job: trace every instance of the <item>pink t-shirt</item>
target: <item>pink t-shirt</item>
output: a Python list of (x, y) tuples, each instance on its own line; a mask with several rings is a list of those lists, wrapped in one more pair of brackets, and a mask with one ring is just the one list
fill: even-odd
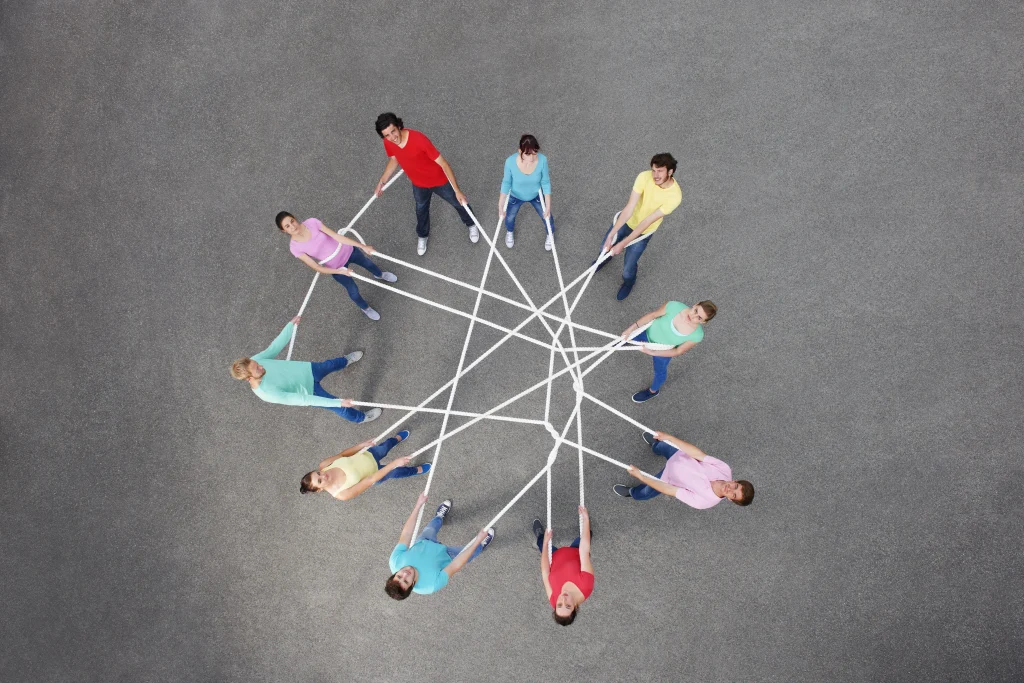
[(710, 482), (714, 480), (730, 481), (732, 477), (731, 468), (723, 462), (711, 456), (706, 456), (702, 462), (689, 456), (681, 450), (677, 450), (668, 460), (660, 479), (678, 488), (675, 498), (694, 508), (705, 509), (718, 504), (724, 498), (719, 498), (712, 490)]
[(344, 266), (348, 261), (354, 248), (350, 245), (340, 244), (322, 231), (323, 225), (318, 218), (309, 218), (301, 223), (310, 231), (310, 239), (304, 242), (300, 242), (292, 239), (289, 246), (291, 253), (297, 258), (303, 254), (307, 254), (319, 263), (332, 254), (340, 245), (340, 249), (335, 257), (322, 265), (329, 268), (338, 268)]

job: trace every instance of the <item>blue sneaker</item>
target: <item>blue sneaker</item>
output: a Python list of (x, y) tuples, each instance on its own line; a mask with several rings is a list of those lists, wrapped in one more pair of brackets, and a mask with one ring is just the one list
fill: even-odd
[(425, 474), (429, 472), (431, 467), (431, 463), (423, 463), (425, 464), (421, 465), (422, 469), (418, 474)]
[(653, 446), (655, 441), (654, 435), (649, 432), (644, 431), (642, 434), (642, 438), (645, 443), (649, 446)]
[(656, 392), (652, 391), (648, 388), (635, 393), (632, 397), (633, 403), (643, 403), (659, 395), (660, 391)]
[(635, 283), (635, 279), (631, 281), (624, 281), (619, 290), (616, 297), (618, 301), (621, 301), (628, 297)]
[(396, 434), (396, 439), (397, 437), (400, 443), (410, 437), (410, 431), (406, 430), (402, 430)]
[(495, 531), (493, 528), (489, 528), (487, 534), (480, 544), (480, 551), (483, 552), (491, 542), (495, 535)]

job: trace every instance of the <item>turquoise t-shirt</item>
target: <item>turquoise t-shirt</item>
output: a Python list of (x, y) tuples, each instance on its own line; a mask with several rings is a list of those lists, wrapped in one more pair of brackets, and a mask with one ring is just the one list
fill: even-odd
[(429, 594), (437, 592), (448, 584), (448, 574), (442, 570), (452, 562), (445, 545), (427, 540), (420, 540), (413, 544), (411, 548), (403, 544), (398, 544), (393, 551), (389, 560), (390, 571), (393, 573), (406, 566), (413, 566), (418, 572), (417, 581), (413, 588), (413, 592), (421, 594)]
[(698, 325), (694, 331), (686, 335), (682, 335), (677, 332), (672, 324), (673, 318), (688, 307), (688, 305), (677, 301), (671, 301), (666, 304), (666, 313), (654, 321), (647, 330), (647, 337), (650, 342), (669, 345), (676, 347), (690, 341), (698, 344), (703, 338), (704, 334), (703, 325)]
[(284, 349), (290, 339), (293, 323), (289, 322), (275, 340), (263, 351), (251, 357), (265, 367), (265, 373), (260, 382), (253, 392), (264, 401), (278, 404), (302, 406), (331, 407), (340, 407), (339, 400), (314, 395), (314, 387), (311, 362), (277, 360), (273, 358)]
[(545, 155), (538, 152), (538, 159), (537, 164), (533, 172), (525, 175), (518, 167), (516, 161), (518, 153), (512, 155), (506, 159), (504, 166), (504, 173), (500, 191), (502, 195), (510, 193), (518, 199), (524, 201), (530, 201), (536, 198), (541, 190), (546, 194), (551, 194), (551, 189), (547, 159)]

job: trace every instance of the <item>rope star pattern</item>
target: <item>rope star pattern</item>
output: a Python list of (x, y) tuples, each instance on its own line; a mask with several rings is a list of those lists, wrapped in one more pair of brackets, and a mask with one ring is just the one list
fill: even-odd
[[(489, 247), (482, 278), (477, 286), (376, 251), (375, 256), (475, 292), (477, 296), (471, 314), (353, 272), (351, 277), (470, 320), (454, 377), (416, 406), (357, 401), (351, 401), (354, 406), (406, 411), (404, 415), (374, 439), (380, 441), (418, 412), (443, 415), (439, 437), (408, 456), (414, 459), (431, 448), (435, 450), (423, 493), (428, 495), (444, 441), (485, 419), (545, 427), (554, 442), (544, 466), (493, 518), (484, 528), (493, 527), (542, 477), (546, 477), (547, 501), (547, 530), (551, 530), (551, 471), (562, 445), (577, 449), (580, 505), (585, 505), (583, 457), (585, 453), (625, 469), (628, 465), (584, 445), (581, 406), (584, 398), (648, 433), (655, 431), (586, 392), (583, 379), (616, 351), (642, 350), (645, 346), (635, 340), (574, 322), (572, 314), (599, 266), (612, 256), (604, 249), (595, 263), (568, 284), (564, 282), (556, 246), (552, 246), (551, 253), (560, 291), (538, 308), (496, 246), (502, 222), (500, 216), (492, 238), (488, 236), (467, 204), (462, 204)], [(548, 377), (483, 413), (460, 411), (452, 408), (460, 379), (513, 337), (549, 349)], [(560, 433), (550, 421), (552, 382), (569, 373), (575, 393), (575, 405)], [(486, 295), (531, 313), (520, 324), (511, 329), (477, 316), (482, 298)], [(500, 410), (543, 387), (545, 391), (544, 419), (519, 418), (497, 414)], [(474, 327), (478, 323), (502, 331), (505, 335), (466, 367), (466, 355)], [(485, 286), (495, 257), (511, 278), (526, 303), (486, 290)], [(610, 339), (600, 347), (579, 347), (575, 335), (577, 329)], [(538, 320), (552, 339), (549, 343), (519, 332), (533, 320)], [(372, 196), (339, 234), (351, 234), (362, 243), (366, 242), (353, 226), (375, 200), (377, 195)], [(317, 271), (297, 314), (302, 316), (320, 275)], [(443, 409), (425, 407), (449, 389), (447, 406)], [(473, 418), (448, 432), (448, 419), (453, 415)], [(564, 313), (563, 317), (546, 310), (560, 299)], [(412, 537), (416, 539), (426, 505), (419, 510)], [(297, 332), (297, 325), (293, 330), (286, 358), (290, 360)], [(560, 356), (565, 367), (555, 372), (555, 353)], [(565, 437), (574, 423), (576, 428), (576, 442)], [(403, 173), (400, 169), (383, 189), (389, 188)], [(561, 334), (568, 329), (569, 346), (562, 345)], [(579, 289), (571, 303), (567, 293), (578, 285)], [(649, 349), (666, 349), (665, 345), (647, 343)], [(340, 250), (340, 243), (335, 252), (319, 263), (329, 262)], [(548, 232), (553, 230), (548, 216), (545, 221)], [(647, 328), (649, 323), (634, 332), (634, 337)], [(543, 192), (540, 201), (547, 215)], [(552, 330), (551, 322), (559, 323), (558, 329)], [(641, 471), (642, 475), (652, 479), (657, 477)]]

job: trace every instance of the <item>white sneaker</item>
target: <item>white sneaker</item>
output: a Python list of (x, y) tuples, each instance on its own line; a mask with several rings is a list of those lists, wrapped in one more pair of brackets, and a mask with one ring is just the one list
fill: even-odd
[(509, 248), (513, 248), (514, 244), (514, 233), (511, 231), (506, 231), (505, 245)]
[(370, 319), (374, 321), (379, 320), (381, 316), (376, 310), (371, 307), (367, 307), (366, 309), (361, 309), (364, 314)]
[(475, 224), (469, 227), (469, 238), (471, 242), (475, 244), (479, 241), (479, 233), (478, 229)]
[(343, 357), (347, 360), (347, 365), (357, 362), (363, 357), (363, 352), (358, 350), (347, 354)]
[(553, 249), (554, 241), (552, 232), (548, 234), (546, 238), (544, 247), (546, 251), (550, 251)]
[(424, 237), (420, 237), (418, 239), (417, 254), (422, 257), (427, 251), (427, 244), (428, 238)]
[(365, 417), (362, 423), (371, 422), (378, 418), (382, 414), (382, 410), (379, 408), (373, 408), (370, 410), (365, 412)]
[(376, 279), (382, 280), (388, 282), (396, 282), (398, 278), (395, 274), (390, 272), (386, 271), (382, 272), (381, 276), (375, 276)]

